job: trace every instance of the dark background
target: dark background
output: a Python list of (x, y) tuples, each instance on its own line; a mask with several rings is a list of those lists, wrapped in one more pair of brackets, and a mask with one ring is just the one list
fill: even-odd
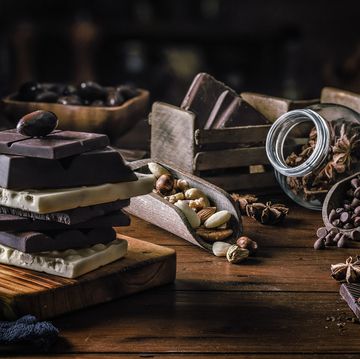
[(324, 84), (360, 92), (360, 59), (359, 0), (325, 1), (296, 0), (292, 1), (274, 0), (237, 1), (233, 0), (162, 0), (114, 1), (108, 0), (86, 1), (30, 1), (8, 0), (0, 2), (0, 94), (5, 95), (27, 80), (37, 80), (43, 82), (55, 81), (76, 83), (82, 80), (93, 79), (104, 85), (132, 82), (151, 91), (153, 100), (164, 100), (178, 105), (195, 74), (205, 70), (239, 91), (256, 91), (295, 99), (317, 97)]

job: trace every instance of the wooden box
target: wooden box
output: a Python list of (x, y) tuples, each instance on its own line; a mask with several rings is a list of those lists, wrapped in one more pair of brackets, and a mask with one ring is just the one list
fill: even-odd
[(274, 172), (268, 160), (264, 146), (267, 134), (271, 125), (248, 126), (205, 130), (197, 127), (195, 114), (175, 106), (158, 102), (154, 102), (149, 119), (151, 126), (151, 157), (162, 162), (172, 164), (177, 168), (200, 177), (226, 190), (240, 190), (245, 191), (262, 190), (277, 187)]

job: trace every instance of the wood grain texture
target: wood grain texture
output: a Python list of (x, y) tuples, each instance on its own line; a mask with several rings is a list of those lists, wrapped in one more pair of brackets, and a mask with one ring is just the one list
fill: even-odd
[(47, 318), (107, 301), (174, 281), (176, 261), (175, 252), (171, 249), (158, 246), (132, 238), (119, 235), (119, 237), (128, 240), (129, 248), (127, 256), (121, 259), (75, 279), (68, 279), (15, 267), (0, 264), (0, 299), (2, 316), (11, 319), (30, 313), (39, 318)]
[[(130, 204), (125, 210), (129, 213), (135, 215), (184, 239), (209, 251), (212, 251), (212, 244), (203, 240), (190, 225), (186, 217), (180, 209), (155, 193), (136, 197), (131, 199)], [(227, 210), (233, 215), (229, 223), (233, 233), (226, 241), (234, 243), (237, 238), (242, 234), (242, 227), (241, 216), (238, 208), (228, 193), (210, 183), (205, 181), (200, 178), (184, 172), (180, 170), (160, 162), (163, 167), (167, 168), (174, 178), (179, 179), (184, 179), (188, 182), (190, 186), (201, 190), (218, 210)], [(130, 164), (132, 169), (141, 173), (149, 173), (147, 163), (152, 162), (151, 158), (146, 160), (138, 161)]]
[(212, 129), (208, 130), (198, 129), (195, 132), (195, 141), (197, 145), (217, 144), (221, 146), (225, 144), (240, 144), (244, 145), (264, 142), (271, 125), (258, 125), (256, 126), (249, 126), (235, 127), (219, 129)]
[(198, 152), (194, 159), (194, 167), (196, 171), (200, 171), (213, 169), (242, 167), (251, 165), (268, 164), (270, 163), (268, 159), (266, 154), (265, 147), (253, 147), (251, 148), (240, 148), (223, 150), (203, 152)]
[(319, 103), (319, 99), (299, 100), (293, 100), (256, 93), (248, 92), (242, 92), (241, 97), (263, 115), (268, 121), (273, 122), (282, 115), (287, 112), (291, 110), (304, 108), (314, 104)]
[(241, 188), (242, 191), (255, 191), (257, 190), (263, 192), (267, 188), (275, 189), (278, 184), (273, 171), (266, 171), (268, 172), (245, 174), (239, 174), (217, 175), (202, 175), (202, 178), (207, 181), (212, 183), (221, 188), (227, 188), (228, 191), (235, 190)]
[(150, 116), (151, 130), (151, 157), (156, 160), (159, 160), (165, 163), (173, 164), (187, 172), (193, 173), (193, 161), (195, 148), (194, 147), (195, 115), (192, 113), (174, 106), (159, 102), (154, 102)]
[(19, 119), (26, 114), (38, 110), (42, 110), (54, 112), (58, 116), (59, 122), (58, 128), (65, 130), (106, 133), (111, 137), (120, 136), (142, 118), (146, 115), (149, 98), (149, 91), (140, 89), (137, 96), (125, 102), (121, 106), (109, 107), (75, 106), (65, 105), (54, 103), (28, 102), (13, 100), (11, 95), (2, 100), (2, 106), (5, 113), (16, 124)]
[(328, 103), (339, 104), (350, 108), (360, 113), (360, 94), (352, 92), (331, 87), (324, 87), (321, 92), (321, 103)]

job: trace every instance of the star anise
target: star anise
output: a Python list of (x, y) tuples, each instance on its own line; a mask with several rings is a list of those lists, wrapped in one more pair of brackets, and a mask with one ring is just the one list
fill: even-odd
[(340, 132), (340, 136), (332, 147), (333, 155), (333, 161), (332, 161), (334, 169), (339, 173), (343, 173), (350, 169), (352, 160), (352, 153), (355, 148), (359, 143), (359, 137), (357, 133), (353, 134), (349, 139), (348, 135), (346, 132), (345, 124), (342, 124)]
[(289, 208), (282, 204), (272, 204), (271, 202), (263, 203), (258, 202), (246, 206), (246, 214), (250, 217), (258, 221), (263, 224), (268, 225), (273, 225), (282, 222), (288, 213), (289, 212)]
[(333, 265), (331, 265), (331, 276), (336, 280), (342, 282), (352, 283), (360, 281), (360, 262), (358, 257), (354, 263), (352, 257), (347, 258), (347, 259), (345, 263), (340, 263)]
[(239, 204), (241, 214), (246, 215), (246, 206), (250, 204), (254, 203), (258, 201), (258, 199), (255, 195), (251, 194), (245, 194), (243, 195), (235, 193), (232, 193), (231, 196), (233, 200)]

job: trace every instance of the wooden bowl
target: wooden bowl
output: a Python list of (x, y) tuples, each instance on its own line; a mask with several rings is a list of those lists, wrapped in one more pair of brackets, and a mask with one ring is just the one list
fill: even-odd
[[(342, 207), (342, 203), (347, 191), (350, 187), (350, 183), (352, 179), (360, 175), (360, 171), (338, 182), (330, 189), (325, 198), (322, 209), (322, 215), (323, 221), (325, 226), (328, 230), (334, 227), (330, 221), (329, 218), (330, 211), (334, 208)], [(355, 229), (359, 230), (359, 227), (351, 229), (344, 229), (336, 227), (342, 233), (350, 235)]]
[[(190, 225), (186, 217), (180, 209), (155, 193), (151, 193), (146, 195), (132, 198), (128, 207), (126, 207), (126, 211), (131, 214), (143, 219), (180, 237), (211, 252), (213, 244), (202, 239)], [(161, 162), (156, 161), (168, 170), (175, 178), (184, 179), (188, 182), (191, 187), (197, 188), (206, 194), (212, 204), (219, 210), (228, 210), (232, 215), (230, 222), (230, 227), (233, 231), (233, 235), (223, 241), (230, 243), (235, 243), (236, 239), (241, 235), (243, 229), (242, 226), (241, 215), (237, 206), (234, 202), (229, 194), (220, 188), (200, 178), (184, 172)], [(151, 173), (148, 169), (147, 163), (154, 161), (150, 159), (137, 161), (129, 164), (134, 171), (142, 173)]]
[(135, 97), (126, 101), (121, 106), (111, 107), (96, 107), (88, 106), (66, 105), (54, 103), (34, 102), (30, 102), (14, 100), (16, 94), (11, 94), (2, 100), (2, 107), (4, 112), (15, 125), (21, 117), (30, 112), (37, 110), (42, 110), (54, 112), (59, 117), (59, 129), (86, 132), (106, 133), (110, 138), (118, 137), (124, 133), (143, 117), (147, 115), (149, 96), (149, 92), (143, 89), (139, 89), (139, 94)]

